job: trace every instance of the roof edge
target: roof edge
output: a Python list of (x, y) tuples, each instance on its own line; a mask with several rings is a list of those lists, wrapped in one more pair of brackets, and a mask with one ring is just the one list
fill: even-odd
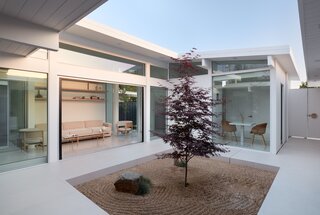
[(94, 21), (87, 18), (83, 18), (85, 19), (80, 20), (76, 25), (99, 33), (107, 35), (110, 37), (129, 43), (160, 54), (170, 57), (178, 57), (178, 53), (150, 42), (144, 40), (126, 33), (115, 29), (111, 27)]
[(291, 50), (290, 46), (286, 45), (282, 45), (284, 46), (275, 46), (263, 47), (251, 48), (231, 49), (223, 50), (209, 51), (197, 52), (200, 54), (200, 58), (205, 58), (203, 59), (209, 58), (213, 58), (232, 57), (253, 56), (262, 56), (277, 55), (290, 54)]

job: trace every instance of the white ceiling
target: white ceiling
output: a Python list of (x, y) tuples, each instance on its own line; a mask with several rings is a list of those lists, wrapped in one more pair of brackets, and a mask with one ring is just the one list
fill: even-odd
[(303, 45), (306, 65), (307, 75), (308, 80), (320, 80), (320, 0), (298, 0), (299, 6), (299, 11), (301, 28)]
[(34, 51), (35, 47), (23, 44), (18, 43), (3, 39), (0, 39), (0, 52), (3, 52), (17, 55), (26, 56)]
[[(108, 0), (0, 0), (0, 14), (4, 15), (23, 21), (46, 27), (47, 28), (55, 30), (59, 32), (64, 30), (71, 26), (98, 7)], [(24, 44), (17, 42), (0, 39), (0, 51), (3, 52), (25, 56), (33, 51), (38, 48), (30, 44)]]

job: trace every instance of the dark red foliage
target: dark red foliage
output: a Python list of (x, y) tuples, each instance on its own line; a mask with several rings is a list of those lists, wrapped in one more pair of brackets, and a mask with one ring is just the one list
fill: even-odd
[(178, 159), (184, 162), (186, 166), (185, 173), (185, 186), (187, 186), (187, 172), (188, 162), (195, 156), (199, 156), (206, 157), (215, 156), (227, 151), (223, 146), (214, 142), (214, 136), (218, 135), (219, 125), (213, 121), (213, 117), (217, 117), (212, 110), (217, 102), (217, 101), (212, 100), (208, 90), (194, 86), (195, 82), (193, 74), (197, 69), (193, 66), (192, 61), (199, 57), (199, 55), (194, 55), (194, 49), (192, 49), (191, 53), (187, 53), (180, 58), (173, 59), (174, 63), (179, 63), (178, 71), (180, 75), (177, 83), (173, 84), (173, 89), (170, 90), (170, 95), (165, 98), (166, 109), (165, 114), (169, 123), (168, 130), (166, 134), (159, 135), (164, 141), (172, 146), (173, 152), (160, 155), (160, 158), (171, 158)]

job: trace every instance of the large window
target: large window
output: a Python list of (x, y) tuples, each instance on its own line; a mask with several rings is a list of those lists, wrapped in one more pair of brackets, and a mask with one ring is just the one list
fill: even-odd
[(164, 99), (167, 95), (167, 89), (162, 87), (151, 87), (151, 91), (150, 110), (150, 126), (151, 134), (150, 132), (151, 139), (157, 138), (158, 133), (159, 134), (164, 134), (166, 131), (166, 125), (165, 108)]
[(61, 79), (61, 146), (63, 158), (83, 154), (89, 153), (139, 142), (143, 142), (143, 87), (118, 84), (105, 83), (67, 79)]
[(270, 76), (269, 71), (262, 71), (260, 72), (242, 73), (217, 76), (213, 76), (213, 94), (214, 98), (222, 101), (221, 104), (215, 107), (215, 111), (221, 115), (218, 121), (221, 125), (222, 142), (230, 145), (255, 149), (269, 151), (270, 147), (270, 136), (269, 132), (270, 124)]
[(78, 47), (65, 44), (60, 44), (59, 55), (59, 61), (64, 63), (71, 64), (103, 70), (113, 72), (117, 72), (133, 74), (144, 76), (145, 74), (145, 64), (131, 60), (118, 57), (99, 52), (94, 51)]
[(0, 172), (6, 170), (13, 169), (33, 164), (47, 162), (47, 74), (8, 69), (0, 69)]
[(168, 75), (169, 72), (167, 68), (163, 68), (151, 65), (150, 70), (150, 77), (157, 78), (161, 79), (166, 80), (169, 78)]
[[(179, 66), (182, 66), (178, 63), (170, 63), (169, 66), (169, 77), (170, 79), (174, 78), (178, 78), (180, 77), (179, 70)], [(192, 64), (195, 69), (194, 73), (190, 75), (196, 76), (197, 75), (203, 75), (208, 74), (208, 70), (204, 68), (201, 65), (203, 64), (200, 62), (193, 62)]]
[(243, 70), (255, 69), (259, 68), (263, 68), (267, 67), (267, 60), (252, 60), (250, 61), (216, 61), (212, 62), (213, 66), (213, 70), (216, 72), (227, 72)]

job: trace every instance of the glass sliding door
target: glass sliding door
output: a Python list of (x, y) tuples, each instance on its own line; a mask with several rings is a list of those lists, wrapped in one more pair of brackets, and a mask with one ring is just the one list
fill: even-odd
[(213, 76), (213, 94), (214, 98), (222, 100), (221, 104), (216, 107), (215, 111), (221, 114), (218, 120), (221, 126), (221, 136), (220, 140), (223, 143), (234, 146), (249, 148), (266, 151), (270, 151), (270, 134), (269, 130), (270, 126), (270, 76), (269, 71), (259, 71), (261, 72), (237, 73), (218, 76)]
[(151, 87), (150, 108), (150, 137), (151, 139), (155, 139), (158, 137), (157, 134), (164, 134), (166, 131), (166, 118), (164, 114), (165, 108), (165, 103), (164, 105), (163, 100), (167, 95), (167, 89), (162, 87)]
[(26, 166), (33, 164), (42, 163), (47, 161), (47, 76), (46, 74), (9, 69), (0, 69), (0, 172), (3, 171)]
[(9, 108), (8, 82), (6, 81), (1, 81), (0, 84), (0, 149), (3, 148), (8, 147), (9, 143), (9, 132), (8, 119), (9, 113), (8, 106)]
[(85, 154), (144, 141), (143, 140), (143, 87), (120, 84), (114, 84), (84, 80), (62, 79), (61, 82), (61, 145), (63, 158), (70, 157), (77, 155)]
[[(133, 143), (142, 142), (143, 133), (142, 120), (143, 112), (142, 114), (143, 94), (143, 89), (142, 87), (126, 85), (119, 85), (119, 92), (118, 90), (119, 98), (118, 106), (119, 112), (119, 116), (117, 122), (115, 122), (116, 126), (116, 130), (118, 137), (124, 136), (130, 137), (129, 143)], [(128, 133), (131, 135), (127, 136), (126, 131), (121, 131), (127, 126), (131, 123)]]

